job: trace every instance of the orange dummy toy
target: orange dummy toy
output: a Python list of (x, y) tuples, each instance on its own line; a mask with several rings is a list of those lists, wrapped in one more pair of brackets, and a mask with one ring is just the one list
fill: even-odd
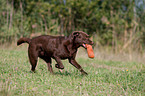
[(94, 58), (94, 54), (93, 49), (91, 45), (86, 44), (87, 51), (89, 59), (90, 58)]

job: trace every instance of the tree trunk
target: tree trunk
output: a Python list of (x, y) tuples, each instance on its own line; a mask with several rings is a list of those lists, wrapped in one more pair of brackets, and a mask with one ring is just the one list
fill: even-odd
[(23, 8), (21, 0), (20, 0), (20, 4), (21, 14), (21, 23), (20, 28), (21, 26), (20, 30), (21, 28), (21, 33), (23, 33)]
[(9, 26), (9, 15), (8, 4), (8, 0), (7, 1), (7, 26)]
[(10, 30), (12, 26), (13, 14), (13, 6), (14, 0), (12, 0), (11, 4), (12, 8), (11, 10), (10, 17), (9, 30)]

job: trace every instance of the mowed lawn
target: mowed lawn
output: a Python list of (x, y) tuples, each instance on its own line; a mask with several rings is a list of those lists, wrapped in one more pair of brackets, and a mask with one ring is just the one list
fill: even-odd
[(76, 59), (78, 62), (84, 69), (89, 74), (86, 76), (82, 76), (79, 71), (70, 64), (69, 65), (68, 60), (64, 60), (62, 61), (65, 67), (64, 71), (62, 73), (57, 69), (55, 67), (56, 62), (53, 59), (53, 64), (52, 64), (55, 75), (51, 75), (47, 69), (46, 63), (42, 60), (40, 58), (36, 69), (36, 73), (32, 73), (30, 70), (31, 67), (29, 61), (27, 54), (27, 48), (19, 47), (20, 48), (8, 49), (0, 48), (0, 96), (104, 96), (108, 95), (113, 96), (121, 96), (119, 95), (126, 96), (145, 96), (145, 64), (136, 62), (113, 61), (99, 60), (97, 58), (93, 59), (89, 59), (85, 50), (82, 51), (77, 54), (77, 58)]

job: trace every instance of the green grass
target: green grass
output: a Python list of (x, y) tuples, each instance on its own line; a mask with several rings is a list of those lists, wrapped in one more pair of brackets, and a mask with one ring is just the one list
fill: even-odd
[(30, 68), (31, 67), (27, 56), (27, 49), (21, 48), (17, 49), (0, 49), (0, 96), (71, 96), (69, 95), (76, 96), (100, 96), (105, 95), (118, 96), (122, 95), (123, 96), (127, 95), (132, 96), (141, 96), (145, 95), (145, 64), (134, 62), (127, 62), (98, 60), (97, 58), (93, 59), (89, 59), (88, 57), (83, 57), (80, 52), (77, 55), (77, 60), (78, 62), (84, 69), (90, 75), (86, 76), (82, 76), (78, 70), (71, 65), (69, 64), (67, 60), (63, 61), (65, 68), (62, 74), (61, 72), (60, 74), (59, 70), (54, 67), (55, 63), (54, 59), (53, 62), (53, 67), (55, 75), (52, 75), (48, 72), (46, 63), (43, 61), (39, 59), (39, 61), (36, 69), (36, 73), (31, 73)]

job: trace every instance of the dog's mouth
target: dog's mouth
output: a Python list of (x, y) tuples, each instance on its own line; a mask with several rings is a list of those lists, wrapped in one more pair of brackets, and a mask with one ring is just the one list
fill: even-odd
[(90, 43), (83, 43), (81, 46), (85, 48), (87, 48), (87, 44), (89, 45), (93, 45), (93, 42)]
[(86, 44), (84, 43), (81, 45), (85, 48), (87, 48)]

